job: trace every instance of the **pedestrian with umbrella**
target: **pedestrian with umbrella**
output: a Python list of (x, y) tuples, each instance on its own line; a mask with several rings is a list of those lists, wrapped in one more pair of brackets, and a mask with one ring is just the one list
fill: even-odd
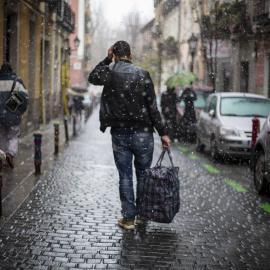
[(185, 85), (194, 81), (196, 77), (193, 73), (185, 71), (180, 72), (173, 75), (168, 78), (165, 84), (167, 87), (167, 91), (162, 94), (161, 101), (162, 113), (165, 119), (166, 123), (168, 127), (169, 135), (173, 140), (175, 139), (179, 139), (181, 133), (180, 126), (177, 122), (177, 103), (181, 101), (181, 98), (177, 97), (176, 93), (175, 92), (175, 88), (184, 86)]

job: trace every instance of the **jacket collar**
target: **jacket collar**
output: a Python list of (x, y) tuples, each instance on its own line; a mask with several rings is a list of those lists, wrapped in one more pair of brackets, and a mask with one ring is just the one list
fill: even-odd
[(122, 61), (126, 63), (133, 63), (129, 60), (125, 59), (119, 59), (119, 62)]

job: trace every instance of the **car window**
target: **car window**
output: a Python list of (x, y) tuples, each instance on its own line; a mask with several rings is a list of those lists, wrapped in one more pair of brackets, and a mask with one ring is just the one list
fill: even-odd
[[(206, 104), (206, 100), (209, 95), (210, 93), (211, 95), (210, 91), (209, 93), (205, 91), (195, 91), (195, 92), (197, 96), (197, 98), (194, 102), (194, 108), (204, 108)], [(181, 100), (181, 102), (179, 104), (180, 107), (185, 107), (185, 104), (183, 100)], [(181, 96), (183, 92), (183, 90), (180, 90), (179, 92), (179, 96)]]
[(212, 98), (209, 104), (208, 109), (207, 111), (210, 112), (208, 111), (215, 110), (216, 111), (217, 97), (216, 96), (212, 97)]
[(270, 101), (266, 99), (255, 98), (247, 97), (222, 97), (221, 100), (220, 109), (221, 115), (226, 116), (232, 116), (249, 117), (253, 116), (260, 117), (267, 117), (270, 113)]

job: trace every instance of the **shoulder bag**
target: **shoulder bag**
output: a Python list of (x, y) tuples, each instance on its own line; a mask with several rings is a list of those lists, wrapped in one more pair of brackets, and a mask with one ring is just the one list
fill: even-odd
[(17, 108), (24, 102), (24, 100), (21, 95), (17, 92), (14, 92), (14, 89), (17, 81), (17, 77), (16, 77), (13, 82), (10, 94), (10, 96), (4, 103), (6, 108), (11, 112), (16, 112)]

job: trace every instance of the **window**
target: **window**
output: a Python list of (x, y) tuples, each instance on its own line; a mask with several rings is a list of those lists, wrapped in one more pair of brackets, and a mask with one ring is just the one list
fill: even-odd
[[(206, 104), (206, 101), (207, 97), (212, 93), (210, 92), (209, 92), (197, 90), (196, 92), (195, 90), (196, 96), (197, 94), (197, 98), (194, 102), (194, 108), (200, 108), (200, 109), (204, 108)], [(185, 107), (185, 104), (183, 100), (181, 100), (181, 102), (179, 104), (180, 107)], [(180, 90), (179, 92), (179, 96), (181, 96), (183, 92), (183, 90)]]
[(216, 112), (217, 98), (215, 95), (214, 98), (213, 96), (209, 104), (208, 111), (209, 113), (211, 110), (215, 110)]
[(221, 100), (220, 113), (224, 116), (230, 116), (249, 117), (253, 116), (262, 117), (267, 117), (270, 113), (270, 104), (269, 100), (265, 99), (256, 98), (242, 97), (223, 97)]

